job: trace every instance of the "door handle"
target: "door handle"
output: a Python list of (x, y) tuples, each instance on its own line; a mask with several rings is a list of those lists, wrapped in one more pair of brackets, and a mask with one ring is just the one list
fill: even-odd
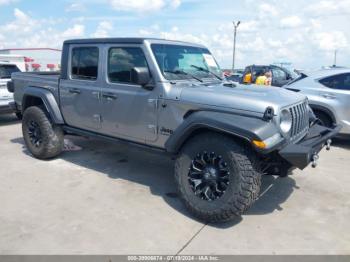
[(95, 91), (91, 93), (93, 94), (92, 95), (98, 99), (100, 98), (100, 92), (96, 91)]
[(112, 93), (102, 93), (102, 97), (106, 98), (108, 100), (115, 100), (119, 97), (118, 96)]
[(337, 97), (335, 95), (326, 93), (326, 94), (321, 95), (325, 98), (330, 99), (334, 99)]
[(76, 88), (71, 88), (73, 89), (69, 89), (69, 93), (75, 94), (79, 94), (82, 92), (80, 90)]

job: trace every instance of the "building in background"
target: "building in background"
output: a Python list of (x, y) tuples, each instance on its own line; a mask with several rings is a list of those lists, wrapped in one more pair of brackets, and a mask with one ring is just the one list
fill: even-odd
[(0, 49), (0, 61), (7, 61), (12, 63), (16, 62), (25, 64), (23, 70), (18, 66), (21, 71), (55, 71), (60, 70), (61, 50), (57, 49), (49, 48), (9, 48), (7, 49)]

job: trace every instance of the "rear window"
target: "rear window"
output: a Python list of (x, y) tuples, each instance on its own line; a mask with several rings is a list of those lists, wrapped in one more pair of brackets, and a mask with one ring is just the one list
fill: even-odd
[(92, 80), (96, 80), (98, 75), (98, 67), (99, 55), (99, 51), (97, 47), (77, 47), (72, 49), (71, 70), (71, 74), (73, 79)]
[(324, 78), (318, 81), (321, 83), (321, 84), (329, 88), (335, 89), (346, 90), (350, 90), (350, 73), (344, 73), (346, 74), (341, 74), (328, 77)]
[(4, 65), (0, 65), (0, 78), (2, 79), (11, 78), (11, 74), (17, 72), (19, 72), (20, 71), (16, 65), (6, 65), (2, 64)]

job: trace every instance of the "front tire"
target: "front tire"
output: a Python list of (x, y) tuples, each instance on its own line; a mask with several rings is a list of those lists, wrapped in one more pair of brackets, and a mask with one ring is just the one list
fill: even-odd
[(61, 153), (63, 148), (64, 134), (62, 128), (53, 124), (46, 113), (41, 107), (33, 106), (28, 108), (24, 111), (22, 125), (22, 131), (25, 143), (28, 149), (32, 154), (35, 157), (39, 159), (47, 159), (55, 157)]
[(185, 205), (194, 216), (206, 222), (221, 222), (231, 220), (240, 215), (251, 206), (258, 197), (261, 184), (261, 174), (258, 170), (257, 165), (257, 159), (255, 154), (250, 147), (236, 142), (231, 138), (227, 136), (214, 133), (204, 133), (194, 137), (190, 141), (185, 144), (178, 157), (175, 164), (175, 177), (179, 194)]

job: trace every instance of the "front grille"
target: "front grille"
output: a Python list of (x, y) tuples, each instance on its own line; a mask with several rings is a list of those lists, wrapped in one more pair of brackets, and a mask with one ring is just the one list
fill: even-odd
[(289, 110), (292, 116), (292, 126), (291, 131), (290, 138), (292, 142), (296, 141), (301, 138), (308, 132), (309, 126), (309, 120), (308, 103), (307, 101), (303, 101), (305, 102), (292, 106)]

